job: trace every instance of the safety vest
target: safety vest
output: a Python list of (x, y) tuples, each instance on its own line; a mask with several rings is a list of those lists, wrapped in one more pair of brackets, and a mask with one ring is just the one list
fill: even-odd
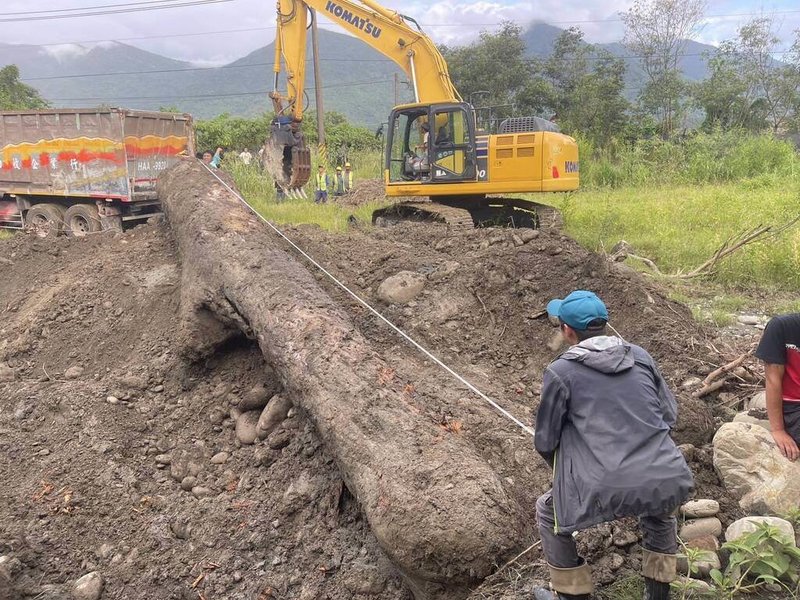
[(344, 188), (345, 191), (352, 189), (353, 183), (353, 171), (347, 172), (346, 170), (343, 174)]
[(327, 174), (323, 173), (317, 173), (316, 178), (317, 185), (316, 190), (327, 192)]

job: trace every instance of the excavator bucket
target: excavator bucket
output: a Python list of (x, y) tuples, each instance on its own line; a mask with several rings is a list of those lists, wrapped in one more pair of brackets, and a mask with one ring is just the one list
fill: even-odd
[(263, 168), (275, 179), (276, 183), (289, 197), (306, 197), (303, 188), (310, 178), (311, 174), (311, 154), (303, 136), (298, 127), (287, 117), (277, 117), (272, 123), (269, 137), (265, 143), (262, 164)]

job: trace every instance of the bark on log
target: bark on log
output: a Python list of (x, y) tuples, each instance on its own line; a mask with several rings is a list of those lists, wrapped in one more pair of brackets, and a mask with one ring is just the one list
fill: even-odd
[(276, 369), (291, 400), (308, 414), (385, 552), (404, 575), (417, 598), (463, 598), (471, 587), (525, 544), (520, 535), (527, 517), (506, 493), (496, 472), (456, 433), (446, 431), (404, 394), (404, 384), (414, 378), (406, 375), (387, 377), (391, 370), (307, 270), (284, 250), (285, 244), (193, 159), (188, 158), (160, 176), (158, 191), (182, 257), (182, 340), (189, 356), (201, 357), (237, 329), (255, 338), (268, 362)]

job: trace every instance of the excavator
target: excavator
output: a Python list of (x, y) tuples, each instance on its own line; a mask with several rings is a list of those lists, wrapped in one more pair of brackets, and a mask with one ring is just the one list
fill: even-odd
[[(465, 227), (493, 224), (538, 227), (544, 215), (553, 215), (544, 205), (503, 194), (571, 191), (580, 185), (577, 141), (559, 132), (555, 124), (537, 117), (512, 117), (501, 122), (495, 135), (478, 131), (475, 109), (462, 99), (451, 80), (446, 62), (438, 49), (414, 19), (383, 7), (373, 0), (278, 0), (273, 91), (269, 94), (275, 114), (265, 149), (264, 166), (290, 195), (298, 195), (311, 176), (311, 152), (300, 130), (303, 114), (307, 32), (316, 11), (395, 62), (404, 71), (413, 90), (415, 102), (394, 107), (388, 119), (384, 165), (385, 195), (390, 198), (413, 198), (374, 212), (373, 223), (382, 224), (402, 220), (432, 220)], [(283, 61), (286, 73), (286, 93), (277, 91)]]

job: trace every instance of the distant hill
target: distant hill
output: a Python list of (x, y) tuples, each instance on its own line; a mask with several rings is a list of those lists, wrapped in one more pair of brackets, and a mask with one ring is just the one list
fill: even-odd
[[(79, 107), (105, 105), (147, 109), (172, 106), (203, 119), (226, 112), (234, 115), (251, 116), (269, 110), (271, 105), (266, 93), (272, 86), (272, 63), (275, 45), (269, 44), (221, 68), (201, 69), (187, 62), (168, 58), (121, 43), (107, 43), (88, 48), (65, 46), (53, 53), (36, 46), (0, 44), (0, 65), (17, 64), (23, 80), (37, 88), (53, 105)], [(398, 94), (400, 102), (412, 100), (411, 93), (403, 82), (406, 76), (391, 61), (359, 40), (341, 33), (320, 29), (321, 66), (326, 110), (342, 112), (353, 122), (373, 127), (384, 121), (395, 102), (395, 73), (399, 79)], [(561, 29), (544, 23), (535, 23), (523, 33), (529, 56), (548, 56)], [(702, 79), (707, 75), (703, 51), (713, 51), (714, 47), (689, 41), (681, 65), (685, 76), (692, 81)], [(629, 96), (634, 97), (643, 80), (637, 59), (627, 58)], [(619, 43), (597, 45), (617, 56), (629, 56), (631, 52)], [(309, 107), (314, 107), (313, 73), (309, 62), (306, 87)]]

